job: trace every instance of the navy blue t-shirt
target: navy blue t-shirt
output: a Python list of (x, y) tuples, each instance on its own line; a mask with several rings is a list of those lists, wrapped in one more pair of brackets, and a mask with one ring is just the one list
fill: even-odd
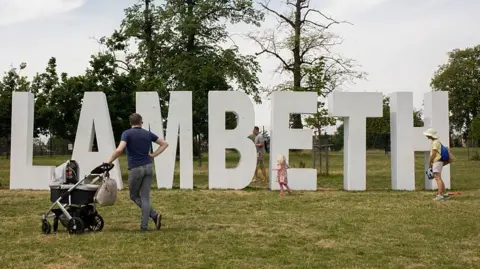
[(130, 129), (123, 132), (121, 137), (121, 141), (126, 141), (126, 147), (128, 162), (128, 169), (133, 169), (133, 168), (148, 164), (152, 162), (149, 156), (150, 151), (151, 147), (151, 143), (158, 140), (158, 136), (140, 127), (135, 127)]

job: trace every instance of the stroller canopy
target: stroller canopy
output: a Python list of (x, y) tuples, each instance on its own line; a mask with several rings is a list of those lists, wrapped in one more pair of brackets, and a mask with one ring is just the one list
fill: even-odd
[(77, 162), (73, 160), (70, 160), (66, 162), (57, 167), (56, 167), (53, 178), (52, 179), (52, 185), (67, 184), (75, 184), (78, 182), (79, 178), (79, 166)]

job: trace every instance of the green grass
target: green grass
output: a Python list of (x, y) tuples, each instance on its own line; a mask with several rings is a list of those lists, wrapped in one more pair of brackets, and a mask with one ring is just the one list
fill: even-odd
[[(320, 190), (316, 192), (296, 192), (291, 196), (280, 197), (276, 191), (263, 191), (264, 186), (253, 185), (243, 191), (211, 191), (207, 189), (207, 159), (203, 159), (203, 166), (195, 170), (195, 190), (156, 190), (152, 192), (153, 206), (164, 215), (164, 231), (138, 232), (140, 211), (128, 198), (128, 191), (121, 191), (115, 206), (98, 208), (106, 223), (103, 232), (71, 236), (61, 227), (57, 234), (43, 235), (40, 230), (40, 214), (50, 205), (48, 191), (8, 191), (9, 163), (4, 159), (0, 163), (0, 268), (384, 268), (480, 268), (480, 163), (467, 160), (466, 150), (456, 149), (454, 153), (458, 160), (452, 167), (452, 188), (462, 194), (444, 202), (433, 202), (434, 192), (423, 190), (423, 167), (421, 154), (416, 159), (418, 192), (390, 191), (390, 159), (379, 151), (368, 151), (367, 192), (342, 192), (342, 153), (332, 153), (329, 176), (319, 175), (318, 183)], [(311, 167), (311, 155), (307, 153), (295, 153), (291, 158), (291, 166), (304, 162)], [(53, 165), (62, 163), (67, 157), (35, 158), (34, 164)], [(237, 157), (231, 154), (227, 157), (229, 166), (234, 166)], [(122, 159), (123, 176), (125, 181), (127, 173)]]

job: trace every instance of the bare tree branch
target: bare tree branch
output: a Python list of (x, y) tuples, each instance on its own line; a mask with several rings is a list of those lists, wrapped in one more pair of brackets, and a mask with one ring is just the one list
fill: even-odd
[(273, 48), (271, 49), (269, 49), (267, 45), (267, 48), (262, 41), (255, 37), (251, 35), (249, 37), (259, 45), (261, 49), (261, 51), (254, 54), (257, 56), (261, 55), (265, 53), (269, 54), (275, 57), (282, 62), (283, 66), (283, 68), (290, 71), (293, 70), (293, 67), (284, 60), (277, 51), (276, 48), (276, 44), (275, 40), (271, 40), (272, 45), (273, 43)]
[(331, 27), (333, 25), (338, 24), (338, 22), (331, 22), (325, 26), (326, 25), (322, 25), (318, 23), (314, 22), (313, 21), (304, 19), (303, 21), (302, 19), (302, 24), (305, 23), (309, 23), (320, 28), (327, 29)]
[(116, 65), (116, 67), (121, 69), (126, 72), (129, 72), (130, 71), (129, 68), (121, 67), (123, 66)]
[(329, 56), (324, 56), (324, 59), (330, 60), (334, 62), (344, 69), (348, 71), (352, 69), (344, 64), (346, 63), (342, 61), (333, 57)]
[[(121, 63), (121, 64), (125, 65), (125, 67), (119, 66), (121, 65), (115, 65), (118, 67), (126, 71), (130, 71), (131, 69), (130, 63), (129, 65), (127, 62), (126, 62), (115, 58), (115, 62), (117, 63)], [(116, 56), (114, 55), (113, 55), (114, 57)]]
[(304, 61), (304, 59), (307, 54), (311, 51), (314, 51), (320, 49), (324, 50), (328, 53), (331, 53), (330, 47), (331, 47), (342, 44), (342, 41), (337, 42), (325, 43), (329, 40), (328, 38), (324, 38), (320, 43), (315, 43), (319, 40), (313, 40), (309, 43), (304, 43), (302, 52), (301, 53), (301, 60), (302, 64), (308, 62)]
[(238, 46), (235, 41), (234, 42), (233, 36), (240, 36), (241, 38), (241, 35), (237, 33), (232, 34), (228, 35), (227, 34), (227, 38), (232, 42), (234, 46), (238, 47)]
[[(289, 75), (293, 76), (293, 81), (286, 81), (271, 89), (275, 91), (300, 89), (318, 92), (319, 96), (326, 96), (349, 81), (353, 81), (358, 78), (362, 78), (362, 73), (356, 71), (355, 67), (349, 59), (345, 59), (333, 52), (331, 48), (342, 43), (342, 39), (330, 32), (331, 26), (343, 23), (350, 23), (346, 21), (338, 21), (313, 8), (310, 8), (310, 0), (287, 0), (282, 2), (290, 9), (290, 13), (280, 14), (280, 8), (276, 11), (269, 7), (270, 0), (263, 0), (263, 4), (259, 4), (267, 11), (273, 14), (278, 21), (277, 27), (272, 29), (273, 33), (266, 33), (263, 38), (250, 36), (260, 47), (260, 51), (256, 55), (268, 54), (279, 60), (279, 66), (276, 71), (288, 71)], [(285, 27), (288, 23), (295, 31), (289, 27)], [(276, 34), (282, 36), (277, 39)]]
[(265, 2), (267, 3), (260, 3), (260, 4), (263, 8), (269, 12), (273, 13), (274, 14), (278, 17), (280, 18), (289, 24), (290, 24), (290, 26), (294, 28), (295, 26), (294, 22), (293, 21), (289, 19), (285, 16), (272, 9), (268, 7), (270, 1)]
[(98, 39), (94, 37), (90, 37), (90, 39), (92, 39), (96, 41), (100, 46), (105, 46), (106, 48), (106, 50), (102, 53), (109, 54), (110, 54), (114, 60), (115, 63), (119, 63), (125, 65), (123, 66), (116, 64), (115, 66), (123, 70), (128, 72), (132, 69), (130, 64), (128, 62), (121, 60), (117, 58), (114, 51), (109, 48), (108, 47), (103, 40), (103, 37), (102, 39)]
[(286, 3), (288, 5), (290, 5), (296, 8), (297, 2), (301, 2), (299, 3), (300, 5), (300, 9), (304, 9), (309, 7), (310, 3), (310, 0), (295, 0), (293, 3), (291, 0), (287, 0)]
[[(345, 23), (351, 24), (350, 22), (346, 21), (338, 21), (336, 20), (331, 17), (327, 16), (320, 11), (316, 9), (308, 9), (305, 13), (302, 20), (302, 23), (308, 22), (313, 24), (319, 27), (327, 29), (329, 27), (334, 24), (338, 24)], [(331, 22), (326, 26), (315, 23), (309, 20), (307, 20), (308, 14), (311, 12), (321, 15), (321, 16), (329, 21)]]
[(296, 3), (292, 2), (289, 0), (287, 0), (286, 3), (288, 5), (290, 5), (296, 8)]

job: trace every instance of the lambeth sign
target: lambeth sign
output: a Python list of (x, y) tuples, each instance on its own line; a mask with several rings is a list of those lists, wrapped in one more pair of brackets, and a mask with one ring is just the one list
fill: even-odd
[[(249, 185), (256, 166), (256, 148), (248, 136), (255, 124), (254, 104), (244, 92), (210, 91), (208, 96), (209, 152), (208, 172), (210, 189), (242, 189)], [(370, 117), (383, 117), (383, 93), (347, 92), (336, 92), (331, 94), (328, 103), (330, 116), (344, 117), (344, 189), (354, 191), (366, 191), (366, 119)], [(10, 176), (10, 189), (28, 189), (47, 190), (54, 172), (55, 166), (40, 166), (32, 164), (33, 152), (34, 103), (33, 94), (24, 92), (14, 92), (12, 103), (11, 155)], [(398, 92), (391, 95), (390, 103), (391, 135), (391, 184), (393, 190), (415, 190), (414, 151), (425, 152), (425, 162), (428, 166), (429, 141), (422, 135), (423, 128), (413, 127), (413, 94), (409, 92)], [(165, 137), (171, 146), (155, 160), (156, 175), (158, 188), (172, 188), (178, 139), (180, 147), (180, 189), (193, 189), (192, 100), (192, 93), (185, 91), (175, 91), (170, 94), (168, 118)], [(101, 92), (86, 92), (83, 101), (72, 156), (80, 165), (80, 176), (82, 177), (107, 158), (116, 147), (105, 94)], [(283, 153), (288, 161), (289, 149), (312, 149), (312, 129), (289, 129), (289, 116), (293, 113), (311, 114), (317, 112), (317, 94), (310, 92), (274, 92), (271, 101), (271, 136), (270, 167), (276, 166), (276, 156)], [(448, 94), (444, 92), (429, 92), (424, 95), (425, 110), (424, 115), (425, 127), (433, 127), (439, 132), (443, 143), (449, 144)], [(144, 128), (162, 136), (164, 128), (157, 92), (136, 92), (136, 112), (143, 116)], [(288, 170), (289, 183), (293, 190), (317, 190), (317, 170), (309, 168), (293, 168)], [(236, 168), (226, 168), (225, 153), (226, 148), (235, 148), (242, 155)], [(235, 129), (225, 130), (225, 112), (235, 112), (239, 121)], [(120, 165), (117, 160), (111, 174), (117, 181), (119, 189), (123, 187)], [(442, 173), (446, 188), (450, 188), (450, 167), (446, 166)], [(278, 189), (277, 183), (273, 185), (276, 171), (270, 171), (270, 189)], [(425, 189), (436, 189), (435, 183), (425, 178)], [(95, 135), (97, 138), (98, 152), (91, 152), (91, 146)]]

